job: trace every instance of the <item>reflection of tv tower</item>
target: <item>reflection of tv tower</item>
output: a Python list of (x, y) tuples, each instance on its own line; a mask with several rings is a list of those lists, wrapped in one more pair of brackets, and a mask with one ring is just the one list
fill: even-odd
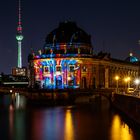
[(16, 38), (18, 45), (18, 59), (17, 57), (18, 61), (17, 67), (19, 68), (22, 68), (22, 49), (21, 51), (22, 47), (22, 42), (23, 38), (22, 31), (21, 15), (21, 0), (18, 0), (18, 20), (17, 33)]

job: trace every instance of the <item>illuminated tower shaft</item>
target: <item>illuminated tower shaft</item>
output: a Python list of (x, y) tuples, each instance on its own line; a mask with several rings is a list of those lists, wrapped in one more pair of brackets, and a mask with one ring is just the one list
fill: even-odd
[(18, 5), (19, 3), (18, 8), (18, 20), (17, 33), (16, 38), (18, 45), (18, 59), (17, 57), (18, 60), (17, 67), (22, 68), (22, 42), (23, 38), (22, 31), (21, 15), (21, 1), (19, 0), (18, 3), (19, 1)]
[(20, 68), (22, 68), (22, 49), (21, 51), (22, 42), (20, 41), (18, 41), (18, 62), (17, 66)]

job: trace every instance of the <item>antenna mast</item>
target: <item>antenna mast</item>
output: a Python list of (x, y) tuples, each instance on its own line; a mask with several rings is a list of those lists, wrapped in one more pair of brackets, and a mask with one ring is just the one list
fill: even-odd
[(18, 20), (17, 33), (16, 38), (18, 45), (18, 56), (17, 60), (18, 58), (18, 62), (17, 66), (18, 68), (22, 68), (22, 39), (23, 41), (22, 29), (21, 14), (21, 0), (18, 0)]

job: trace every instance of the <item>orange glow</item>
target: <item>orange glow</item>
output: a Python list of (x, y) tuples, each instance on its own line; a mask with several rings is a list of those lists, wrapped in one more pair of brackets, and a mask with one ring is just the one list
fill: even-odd
[(115, 76), (115, 79), (118, 80), (119, 80), (119, 76)]
[(121, 119), (119, 116), (120, 115), (115, 115), (112, 122), (111, 132), (110, 130), (111, 134), (112, 135), (110, 135), (112, 140), (133, 140), (133, 137), (131, 133), (130, 135), (130, 131), (131, 131), (128, 126), (128, 125), (124, 123), (123, 125)]
[(68, 81), (71, 80), (71, 77), (68, 77)]
[(123, 80), (126, 82), (127, 82), (131, 80), (130, 77), (128, 77)]
[(9, 109), (9, 132), (11, 138), (13, 133), (14, 127), (14, 109), (13, 105), (10, 104)]
[(72, 115), (70, 110), (68, 110), (66, 111), (65, 124), (65, 130), (64, 128), (65, 131), (64, 136), (64, 140), (74, 140), (74, 132), (73, 128), (74, 130), (73, 124)]

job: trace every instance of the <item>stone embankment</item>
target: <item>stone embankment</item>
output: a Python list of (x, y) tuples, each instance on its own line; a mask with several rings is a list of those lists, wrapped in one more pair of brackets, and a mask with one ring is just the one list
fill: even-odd
[(121, 94), (114, 94), (113, 99), (113, 103), (114, 107), (115, 107), (121, 111), (123, 113), (129, 118), (136, 124), (140, 126), (140, 97), (130, 95), (126, 95), (125, 93), (125, 95)]

